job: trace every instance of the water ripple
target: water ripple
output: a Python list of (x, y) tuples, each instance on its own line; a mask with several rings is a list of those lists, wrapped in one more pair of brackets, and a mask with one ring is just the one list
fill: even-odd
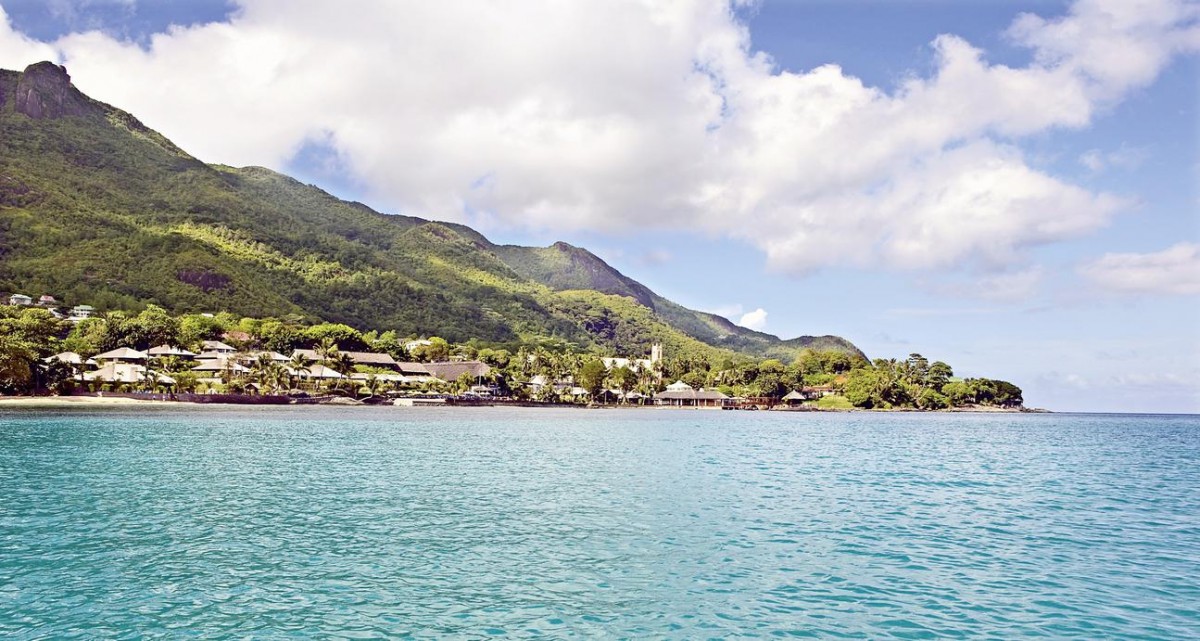
[(677, 412), (316, 408), (2, 412), (0, 424), (0, 635), (6, 638), (493, 638), (1103, 638), (1188, 639), (1200, 637), (1200, 498), (1193, 475), (1200, 456), (1200, 420), (1195, 417), (820, 415)]

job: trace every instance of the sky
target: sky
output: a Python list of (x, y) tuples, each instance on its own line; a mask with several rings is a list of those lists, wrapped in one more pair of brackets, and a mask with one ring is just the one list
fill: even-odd
[(906, 357), (911, 351), (952, 364), (957, 375), (1005, 378), (1024, 388), (1027, 404), (1062, 411), (1200, 412), (1200, 2), (1193, 0), (639, 0), (428, 3), (403, 1), (224, 0), (0, 0), (0, 68), (19, 69), (42, 59), (64, 64), (81, 91), (131, 112), (203, 161), (271, 167), (378, 210), (469, 223), (497, 242), (546, 245), (560, 239), (592, 250), (623, 272), (673, 300), (779, 336), (836, 334), (850, 339), (872, 357)]

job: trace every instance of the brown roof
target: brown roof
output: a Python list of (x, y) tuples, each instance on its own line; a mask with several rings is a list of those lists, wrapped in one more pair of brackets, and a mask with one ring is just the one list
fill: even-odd
[(397, 369), (403, 374), (411, 376), (421, 376), (430, 375), (430, 373), (423, 363), (413, 362), (397, 362), (396, 365)]
[(424, 363), (424, 368), (435, 377), (444, 381), (453, 381), (458, 379), (463, 373), (467, 373), (476, 378), (487, 375), (492, 370), (488, 365), (479, 361), (463, 361), (461, 362), (446, 362)]
[[(352, 359), (355, 364), (392, 368), (396, 368), (398, 364), (390, 354), (384, 353), (344, 351), (339, 352), (347, 355)], [(314, 360), (319, 360), (319, 356), (315, 350), (311, 350), (297, 349), (293, 354), (298, 353), (302, 354), (307, 358)]]

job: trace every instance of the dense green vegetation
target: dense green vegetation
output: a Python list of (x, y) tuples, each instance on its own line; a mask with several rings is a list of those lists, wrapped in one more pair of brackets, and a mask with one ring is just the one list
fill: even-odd
[(803, 337), (788, 341), (735, 326), (726, 319), (684, 308), (660, 297), (584, 250), (560, 243), (548, 248), (496, 246), (469, 227), (377, 212), (263, 168), (235, 168), (201, 163), (126, 113), (81, 95), (56, 66), (36, 64), (38, 83), (32, 91), (48, 104), (65, 104), (61, 114), (36, 119), (22, 112), (13, 98), (18, 82), (29, 82), (30, 73), (0, 72), (0, 292), (50, 293), (67, 305), (85, 303), (103, 310), (140, 310), (153, 303), (174, 314), (225, 311), (239, 317), (291, 318), (308, 323), (329, 322), (408, 335), (439, 335), (451, 340), (514, 350), (524, 345), (543, 345), (572, 351), (641, 356), (658, 340), (682, 356), (713, 360), (741, 354), (792, 362), (803, 349), (836, 349), (863, 356), (851, 343), (836, 337)]
[[(285, 356), (297, 348), (314, 349), (321, 356), (320, 362), (344, 374), (357, 372), (380, 375), (387, 372), (355, 364), (346, 356), (345, 351), (386, 352), (397, 360), (479, 359), (494, 368), (486, 383), (493, 384), (504, 395), (541, 401), (597, 400), (606, 389), (650, 395), (679, 379), (695, 388), (715, 388), (728, 395), (758, 399), (770, 406), (795, 389), (834, 392), (814, 400), (819, 409), (940, 409), (983, 404), (1008, 408), (1022, 405), (1021, 389), (1005, 381), (987, 379), (955, 379), (951, 366), (939, 361), (931, 363), (918, 353), (903, 361), (879, 359), (873, 362), (841, 350), (805, 350), (790, 365), (776, 359), (760, 360), (726, 351), (715, 351), (689, 338), (696, 344), (665, 342), (667, 357), (639, 371), (628, 367), (607, 368), (601, 360), (602, 351), (579, 351), (568, 346), (522, 345), (513, 350), (482, 345), (477, 340), (456, 345), (437, 336), (408, 352), (405, 346), (414, 336), (401, 336), (395, 330), (362, 332), (345, 324), (324, 322), (308, 325), (298, 318), (243, 318), (227, 313), (174, 315), (152, 304), (139, 313), (114, 312), (75, 323), (54, 318), (45, 308), (0, 306), (0, 393), (67, 392), (74, 385), (71, 368), (42, 359), (61, 351), (75, 352), (85, 358), (121, 347), (145, 350), (153, 346), (172, 344), (200, 352), (203, 340), (222, 340), (245, 352), (282, 352)], [(287, 366), (260, 357), (252, 366), (248, 376), (223, 376), (221, 391), (243, 392), (251, 381), (272, 392), (291, 387), (296, 372), (314, 364), (296, 360)], [(650, 327), (649, 333), (624, 340), (674, 339), (674, 336), (655, 333), (653, 325), (612, 324), (604, 295), (594, 292), (570, 292), (570, 303), (598, 335), (619, 334), (629, 327)], [(190, 391), (197, 385), (189, 364), (172, 360), (155, 366), (175, 378), (180, 391)], [(636, 319), (650, 314), (649, 309), (618, 296), (616, 313)], [(469, 377), (434, 385), (434, 391), (464, 391), (479, 382)], [(375, 395), (387, 386), (372, 378), (363, 389), (348, 387), (344, 391)], [(586, 398), (570, 390), (580, 387), (587, 392)], [(541, 376), (543, 386), (527, 385)]]

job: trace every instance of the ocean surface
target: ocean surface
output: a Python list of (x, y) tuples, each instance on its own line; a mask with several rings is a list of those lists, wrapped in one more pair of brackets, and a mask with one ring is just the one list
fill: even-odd
[(130, 638), (601, 638), (1200, 639), (1200, 417), (1084, 415), (843, 414), (469, 408), (226, 408), (186, 407), (90, 410), (0, 410), (0, 639)]

